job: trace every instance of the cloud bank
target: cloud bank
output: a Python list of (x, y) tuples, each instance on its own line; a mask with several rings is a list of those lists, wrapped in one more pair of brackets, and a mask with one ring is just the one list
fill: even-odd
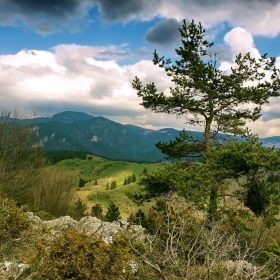
[[(95, 115), (101, 115), (123, 123), (132, 123), (137, 125), (161, 128), (166, 127), (193, 129), (184, 125), (184, 118), (178, 120), (173, 116), (153, 113), (142, 108), (139, 104), (141, 102), (131, 84), (136, 74), (144, 83), (155, 82), (160, 91), (169, 92), (169, 88), (172, 84), (163, 70), (153, 65), (151, 61), (142, 60), (129, 66), (119, 62), (136, 54), (143, 59), (149, 51), (146, 46), (132, 52), (123, 46), (85, 46), (74, 44), (60, 44), (49, 50), (23, 50), (15, 54), (5, 55), (0, 56), (0, 110), (13, 110), (17, 108), (22, 114), (29, 114), (34, 111), (44, 115), (49, 115), (65, 110), (83, 111)], [(276, 0), (208, 0), (172, 0), (121, 0), (117, 1), (113, 0), (45, 0), (40, 1), (26, 0), (1, 0), (0, 5), (0, 25), (14, 26), (18, 28), (29, 28), (45, 35), (58, 32), (64, 29), (70, 30), (86, 24), (96, 25), (98, 17), (101, 21), (111, 24), (155, 20), (155, 24), (146, 33), (144, 39), (148, 44), (170, 49), (177, 47), (180, 41), (178, 29), (181, 25), (183, 19), (199, 21), (209, 31), (207, 35), (214, 38), (218, 32), (226, 26), (232, 29), (224, 36), (224, 43), (214, 46), (213, 52), (217, 52), (221, 61), (220, 69), (226, 71), (234, 65), (234, 58), (236, 54), (250, 52), (255, 57), (259, 57), (260, 53), (255, 45), (253, 36), (258, 35), (274, 37), (280, 33), (279, 17), (280, 11), (280, 2)], [(279, 112), (279, 100), (271, 99), (270, 104), (263, 106), (263, 118), (257, 122), (249, 125), (262, 136), (280, 134), (277, 123), (280, 117)], [(280, 67), (280, 56), (277, 60), (277, 67)]]
[[(100, 115), (122, 123), (131, 123), (152, 128), (174, 127), (180, 129), (194, 129), (194, 127), (184, 125), (184, 118), (178, 119), (174, 116), (153, 113), (139, 105), (141, 102), (131, 84), (136, 75), (144, 84), (153, 82), (158, 86), (158, 90), (167, 93), (172, 85), (171, 79), (167, 77), (163, 69), (153, 65), (151, 61), (144, 60), (130, 65), (120, 65), (118, 61), (129, 55), (121, 46), (94, 46), (68, 45), (55, 46), (51, 51), (23, 50), (13, 55), (0, 55), (0, 85), (1, 89), (0, 102), (0, 110), (13, 110), (17, 108), (22, 114), (29, 114), (34, 111), (46, 116), (65, 110), (83, 111), (96, 116)], [(234, 65), (234, 58), (237, 53), (251, 52), (258, 58), (259, 53), (254, 44), (252, 34), (243, 28), (234, 28), (224, 36), (225, 47), (231, 55), (222, 60), (220, 68), (225, 71)], [(262, 136), (280, 134), (280, 129), (275, 125), (276, 119), (280, 119), (279, 110), (279, 100), (275, 97), (271, 102), (263, 107), (263, 118), (256, 123), (249, 124), (251, 128)], [(276, 61), (279, 68), (280, 61), (280, 56)]]
[[(98, 8), (102, 20), (109, 22), (126, 22), (134, 20), (140, 20), (145, 21), (158, 17), (164, 20), (169, 19), (175, 19), (179, 21), (183, 19), (201, 21), (204, 27), (208, 29), (212, 28), (224, 22), (232, 26), (240, 26), (250, 31), (253, 35), (276, 36), (280, 31), (279, 17), (280, 11), (280, 2), (277, 0), (238, 0), (234, 1), (228, 0), (190, 0), (186, 1), (182, 0), (118, 0), (116, 5), (116, 0), (43, 0), (39, 1), (27, 0), (2, 0), (0, 4), (0, 24), (19, 26), (21, 22), (43, 34), (47, 34), (58, 31), (65, 26), (76, 26), (84, 22), (94, 21), (89, 12), (93, 9)], [(168, 31), (170, 27), (166, 21), (162, 21)], [(151, 36), (148, 32), (147, 37)]]
[[(96, 116), (101, 115), (125, 123), (133, 123), (150, 127), (162, 127), (168, 125), (168, 121), (162, 116), (155, 117), (153, 113), (142, 108), (139, 104), (141, 102), (131, 84), (136, 74), (146, 83), (153, 81), (160, 85), (159, 90), (166, 91), (172, 83), (166, 78), (163, 70), (153, 65), (151, 61), (141, 61), (132, 65), (119, 66), (117, 62), (119, 55), (118, 47), (96, 47), (73, 45), (60, 45), (53, 48), (53, 51), (23, 50), (14, 55), (0, 55), (0, 85), (1, 89), (0, 102), (0, 110), (13, 110), (17, 108), (20, 113), (27, 114), (34, 111), (43, 116), (53, 114), (65, 110), (84, 111)], [(169, 126), (174, 119), (170, 118)]]

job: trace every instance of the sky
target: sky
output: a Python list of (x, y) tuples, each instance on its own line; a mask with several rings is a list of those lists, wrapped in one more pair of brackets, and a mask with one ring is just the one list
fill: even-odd
[[(256, 57), (264, 53), (276, 58), (276, 66), (280, 69), (280, 0), (274, 0), (112, 0), (0, 0), (0, 111), (17, 111), (23, 115), (48, 117), (63, 111), (85, 112), (94, 116), (103, 116), (117, 122), (136, 125), (153, 129), (168, 128), (201, 130), (202, 128), (186, 125), (183, 116), (179, 119), (171, 115), (153, 113), (140, 105), (141, 101), (132, 85), (133, 77), (138, 76), (143, 83), (155, 82), (159, 90), (167, 94), (172, 83), (163, 70), (152, 64), (154, 48), (162, 56), (176, 60), (175, 50), (180, 44), (180, 35), (178, 29), (182, 24), (183, 20), (201, 22), (206, 31), (207, 41), (214, 42), (213, 51), (219, 54), (222, 69), (226, 70), (234, 64), (234, 59), (237, 54), (250, 52)], [(271, 98), (269, 104), (263, 105), (261, 119), (247, 126), (261, 137), (280, 135), (280, 98)]]

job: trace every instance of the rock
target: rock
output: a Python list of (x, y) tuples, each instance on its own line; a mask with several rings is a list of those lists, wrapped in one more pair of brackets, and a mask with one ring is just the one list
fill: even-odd
[(136, 239), (143, 242), (147, 239), (147, 235), (145, 227), (144, 229), (141, 225), (129, 225), (126, 232), (129, 237), (135, 239)]
[(52, 229), (65, 230), (76, 227), (78, 223), (77, 221), (73, 219), (69, 216), (65, 216), (57, 219), (41, 222), (49, 229)]
[[(119, 235), (123, 232), (127, 237), (138, 239), (142, 241), (146, 240), (147, 235), (145, 233), (146, 230), (140, 225), (131, 225), (126, 221), (122, 219), (110, 223), (102, 221), (95, 217), (89, 216), (84, 217), (77, 221), (73, 219), (69, 216), (65, 216), (57, 219), (46, 221), (42, 220), (41, 218), (36, 216), (31, 212), (27, 212), (26, 214), (32, 225), (30, 230), (35, 234), (40, 237), (40, 240), (47, 243), (63, 233), (65, 230), (74, 229), (78, 232), (83, 232), (90, 236), (97, 236), (103, 239), (107, 243), (112, 243), (113, 239), (112, 235)], [(0, 264), (0, 279), (11, 279), (15, 280), (20, 279), (34, 279), (30, 277), (30, 266), (27, 264), (6, 261)], [(133, 273), (137, 272), (138, 268), (137, 263), (131, 260), (129, 264)]]
[(4, 263), (0, 263), (0, 275), (1, 279), (11, 279), (16, 280), (20, 278), (29, 270), (30, 266), (26, 264), (20, 263), (18, 264), (14, 262), (6, 261)]
[(36, 226), (36, 228), (42, 228), (44, 227), (49, 230), (51, 237), (55, 237), (61, 234), (65, 230), (72, 228), (79, 232), (85, 232), (89, 236), (95, 235), (102, 238), (106, 243), (112, 242), (112, 235), (117, 234), (117, 235), (121, 232), (127, 233), (131, 237), (136, 238), (143, 241), (146, 237), (145, 230), (142, 226), (138, 225), (131, 225), (123, 219), (117, 221), (111, 222), (106, 222), (102, 221), (95, 217), (89, 216), (84, 217), (77, 221), (73, 219), (69, 216), (65, 216), (54, 220), (44, 221), (29, 211), (27, 214), (32, 224)]
[(107, 243), (112, 243), (112, 235), (114, 234), (118, 235), (121, 230), (120, 223), (118, 222), (111, 222), (113, 223), (106, 222), (102, 222), (102, 226), (100, 227), (96, 233), (96, 235), (100, 237)]
[(76, 226), (76, 230), (79, 232), (84, 232), (89, 236), (91, 236), (95, 234), (102, 225), (102, 222), (98, 219), (95, 217), (88, 216), (81, 218), (77, 225)]
[(31, 212), (26, 212), (26, 214), (30, 221), (34, 224), (40, 224), (42, 223), (41, 219), (37, 216), (36, 216)]

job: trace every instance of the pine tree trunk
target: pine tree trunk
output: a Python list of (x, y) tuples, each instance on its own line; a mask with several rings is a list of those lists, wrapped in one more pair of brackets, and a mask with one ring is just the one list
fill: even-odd
[(204, 137), (205, 149), (205, 153), (211, 153), (210, 137), (210, 129), (211, 121), (208, 119), (206, 119), (206, 121), (204, 133)]

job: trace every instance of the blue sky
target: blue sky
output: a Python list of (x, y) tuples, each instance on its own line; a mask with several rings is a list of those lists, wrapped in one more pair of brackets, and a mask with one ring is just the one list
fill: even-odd
[[(183, 20), (201, 22), (207, 30), (207, 40), (215, 42), (214, 51), (218, 53), (221, 60), (221, 66), (224, 70), (233, 65), (235, 54), (250, 52), (256, 56), (266, 53), (277, 58), (277, 67), (280, 68), (280, 1), (276, 0), (222, 0), (61, 0), (0, 0), (0, 110), (16, 110), (25, 115), (49, 116), (62, 111), (69, 110), (86, 112), (95, 116), (103, 116), (120, 123), (129, 123), (150, 128), (173, 127), (179, 129), (198, 129), (184, 124), (184, 119), (162, 114), (156, 114), (142, 108), (139, 104), (141, 102), (131, 84), (136, 74), (144, 83), (154, 81), (160, 90), (167, 93), (172, 84), (163, 71), (152, 64), (151, 60), (154, 48), (159, 54), (175, 59), (174, 50), (180, 43), (179, 28)], [(247, 124), (253, 131), (261, 136), (280, 135), (280, 101), (274, 97), (269, 104), (263, 106), (263, 117), (256, 122)]]

